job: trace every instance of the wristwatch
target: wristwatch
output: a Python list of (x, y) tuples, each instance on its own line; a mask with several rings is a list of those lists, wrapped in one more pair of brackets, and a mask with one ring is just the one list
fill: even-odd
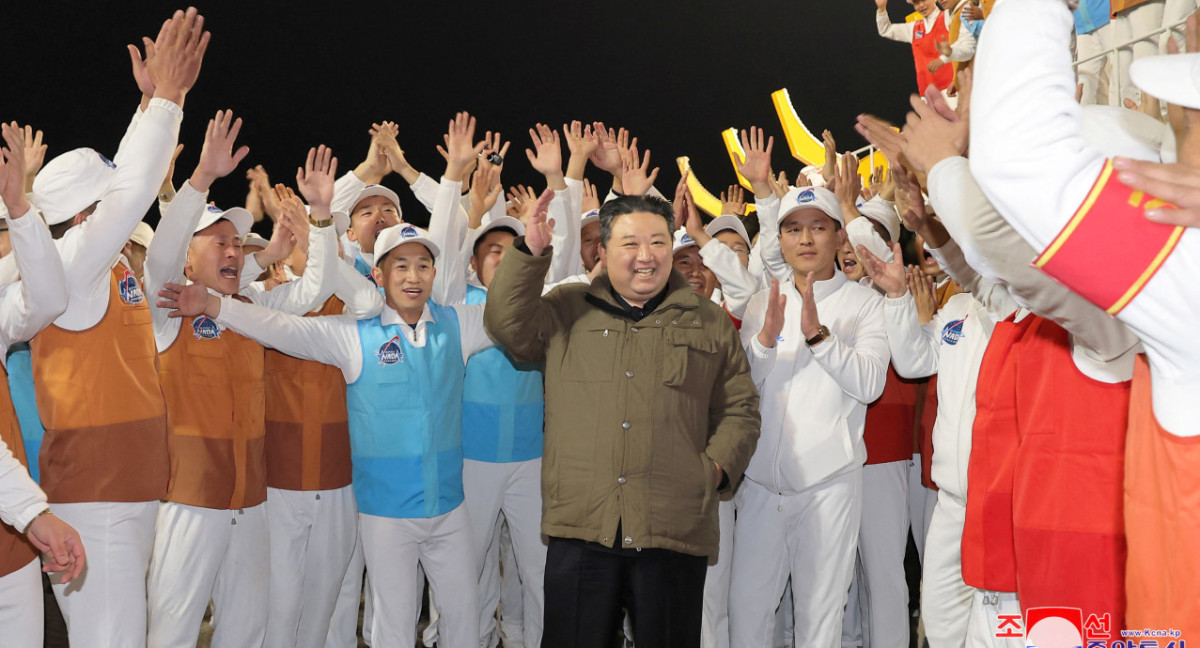
[(319, 220), (312, 220), (310, 221), (313, 226), (321, 228), (326, 227), (332, 226), (335, 220), (331, 217), (325, 219)]
[(830, 331), (826, 326), (822, 325), (819, 328), (817, 333), (812, 337), (805, 340), (806, 345), (811, 348), (814, 347), (829, 337), (830, 337)]

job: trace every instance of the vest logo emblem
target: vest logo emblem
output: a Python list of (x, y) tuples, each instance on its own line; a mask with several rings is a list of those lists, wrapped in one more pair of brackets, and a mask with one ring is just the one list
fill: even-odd
[(923, 21), (917, 21), (917, 23), (914, 27), (914, 39), (920, 39), (924, 37), (925, 33), (925, 27)]
[(193, 332), (195, 339), (199, 340), (220, 338), (220, 332), (216, 322), (203, 314), (194, 320), (192, 324)]
[(382, 345), (375, 354), (381, 367), (394, 364), (404, 361), (404, 354), (400, 345), (398, 337), (394, 337)]
[(963, 337), (963, 327), (966, 317), (949, 323), (943, 328), (942, 335), (942, 339), (944, 343), (952, 346), (957, 344)]
[(145, 302), (145, 296), (134, 274), (129, 270), (125, 270), (124, 276), (118, 283), (119, 296), (126, 304), (135, 305)]

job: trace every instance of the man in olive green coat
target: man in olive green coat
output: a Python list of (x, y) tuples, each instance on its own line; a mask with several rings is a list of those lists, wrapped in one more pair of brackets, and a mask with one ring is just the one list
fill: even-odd
[(727, 312), (691, 291), (682, 276), (672, 270), (672, 207), (658, 198), (626, 196), (606, 203), (600, 213), (603, 272), (593, 283), (562, 286), (542, 297), (542, 285), (551, 260), (550, 231), (542, 208), (531, 218), (526, 237), (515, 239), (494, 276), (484, 317), (488, 333), (517, 360), (545, 362), (545, 443), (543, 465), (543, 531), (549, 538), (545, 583), (546, 608), (543, 646), (606, 647), (617, 633), (624, 608), (630, 612), (637, 646), (699, 646), (703, 586), (708, 557), (718, 554), (718, 493), (737, 484), (754, 450), (760, 427), (759, 398), (736, 330)]

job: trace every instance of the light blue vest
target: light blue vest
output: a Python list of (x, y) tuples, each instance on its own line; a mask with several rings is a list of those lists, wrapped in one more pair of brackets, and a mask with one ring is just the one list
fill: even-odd
[[(515, 362), (498, 346), (472, 355), (467, 363), (463, 407), (463, 447), (465, 459), (495, 463), (527, 461), (542, 457), (544, 420), (544, 397), (543, 376), (540, 364)], [(468, 285), (466, 304), (482, 304), (486, 302), (487, 290)]]
[(410, 345), (399, 323), (383, 327), (380, 317), (358, 322), (363, 358), (362, 374), (347, 389), (354, 490), (360, 512), (376, 516), (396, 518), (432, 518), (449, 512), (463, 503), (462, 466), (462, 399), (465, 370), (462, 358), (461, 334), (457, 315), (452, 308), (428, 302), (434, 321), (425, 325), (426, 345), (420, 349)]
[(39, 482), (39, 458), (44, 432), (36, 404), (31, 364), (31, 356), (28, 344), (23, 343), (13, 346), (7, 361), (8, 384), (13, 405), (16, 412), (24, 443), (28, 468), (33, 480)]
[(1074, 13), (1077, 34), (1088, 34), (1111, 22), (1111, 0), (1082, 0)]

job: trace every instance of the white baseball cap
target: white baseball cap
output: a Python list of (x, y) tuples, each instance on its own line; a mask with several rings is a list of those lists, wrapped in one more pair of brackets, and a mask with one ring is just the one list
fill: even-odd
[(234, 225), (239, 237), (245, 237), (249, 232), (253, 224), (253, 216), (245, 209), (241, 207), (235, 207), (227, 210), (223, 210), (208, 204), (193, 233), (198, 233), (222, 219), (230, 221)]
[(435, 257), (440, 256), (440, 248), (434, 243), (426, 230), (407, 223), (401, 223), (381, 230), (376, 240), (374, 256), (376, 263), (394, 248), (406, 243), (415, 242), (425, 245)]
[(505, 215), (494, 219), (481, 225), (478, 229), (468, 231), (466, 245), (466, 249), (473, 251), (476, 243), (490, 232), (497, 229), (506, 228), (513, 230), (517, 236), (524, 236), (526, 232), (525, 226), (517, 219), (513, 217)]
[(145, 248), (149, 248), (154, 235), (154, 230), (149, 224), (143, 221), (138, 223), (133, 232), (130, 236), (129, 240), (140, 245)]
[(258, 247), (265, 248), (269, 245), (269, 241), (256, 233), (250, 232), (243, 238), (242, 243), (243, 247)]
[(704, 228), (706, 233), (714, 237), (721, 231), (731, 230), (738, 234), (745, 241), (747, 246), (751, 246), (751, 240), (743, 222), (736, 215), (725, 214), (714, 219)]
[(115, 176), (116, 166), (112, 161), (93, 149), (85, 147), (66, 152), (49, 161), (38, 173), (33, 184), (33, 202), (41, 211), (48, 225), (55, 225), (66, 222), (103, 197)]
[(861, 215), (883, 226), (888, 233), (892, 242), (899, 242), (900, 228), (900, 219), (893, 204), (878, 196), (876, 196), (857, 207)]
[(374, 196), (383, 196), (389, 199), (396, 208), (398, 217), (403, 220), (400, 202), (397, 194), (386, 186), (375, 184), (370, 185), (366, 185), (359, 193), (354, 202), (351, 212), (363, 201)]
[(1200, 109), (1200, 53), (1179, 54), (1145, 57), (1134, 60), (1129, 70), (1130, 78), (1141, 90), (1165, 102), (1192, 109)]
[(699, 247), (696, 241), (687, 233), (685, 229), (679, 229), (674, 233), (673, 254), (687, 247)]
[(599, 209), (592, 209), (582, 215), (580, 226), (582, 228), (588, 225), (599, 221)]
[(778, 222), (782, 222), (788, 214), (801, 209), (817, 209), (828, 215), (844, 227), (845, 223), (838, 201), (834, 193), (822, 187), (795, 187), (788, 191), (781, 200), (781, 205), (778, 216)]

